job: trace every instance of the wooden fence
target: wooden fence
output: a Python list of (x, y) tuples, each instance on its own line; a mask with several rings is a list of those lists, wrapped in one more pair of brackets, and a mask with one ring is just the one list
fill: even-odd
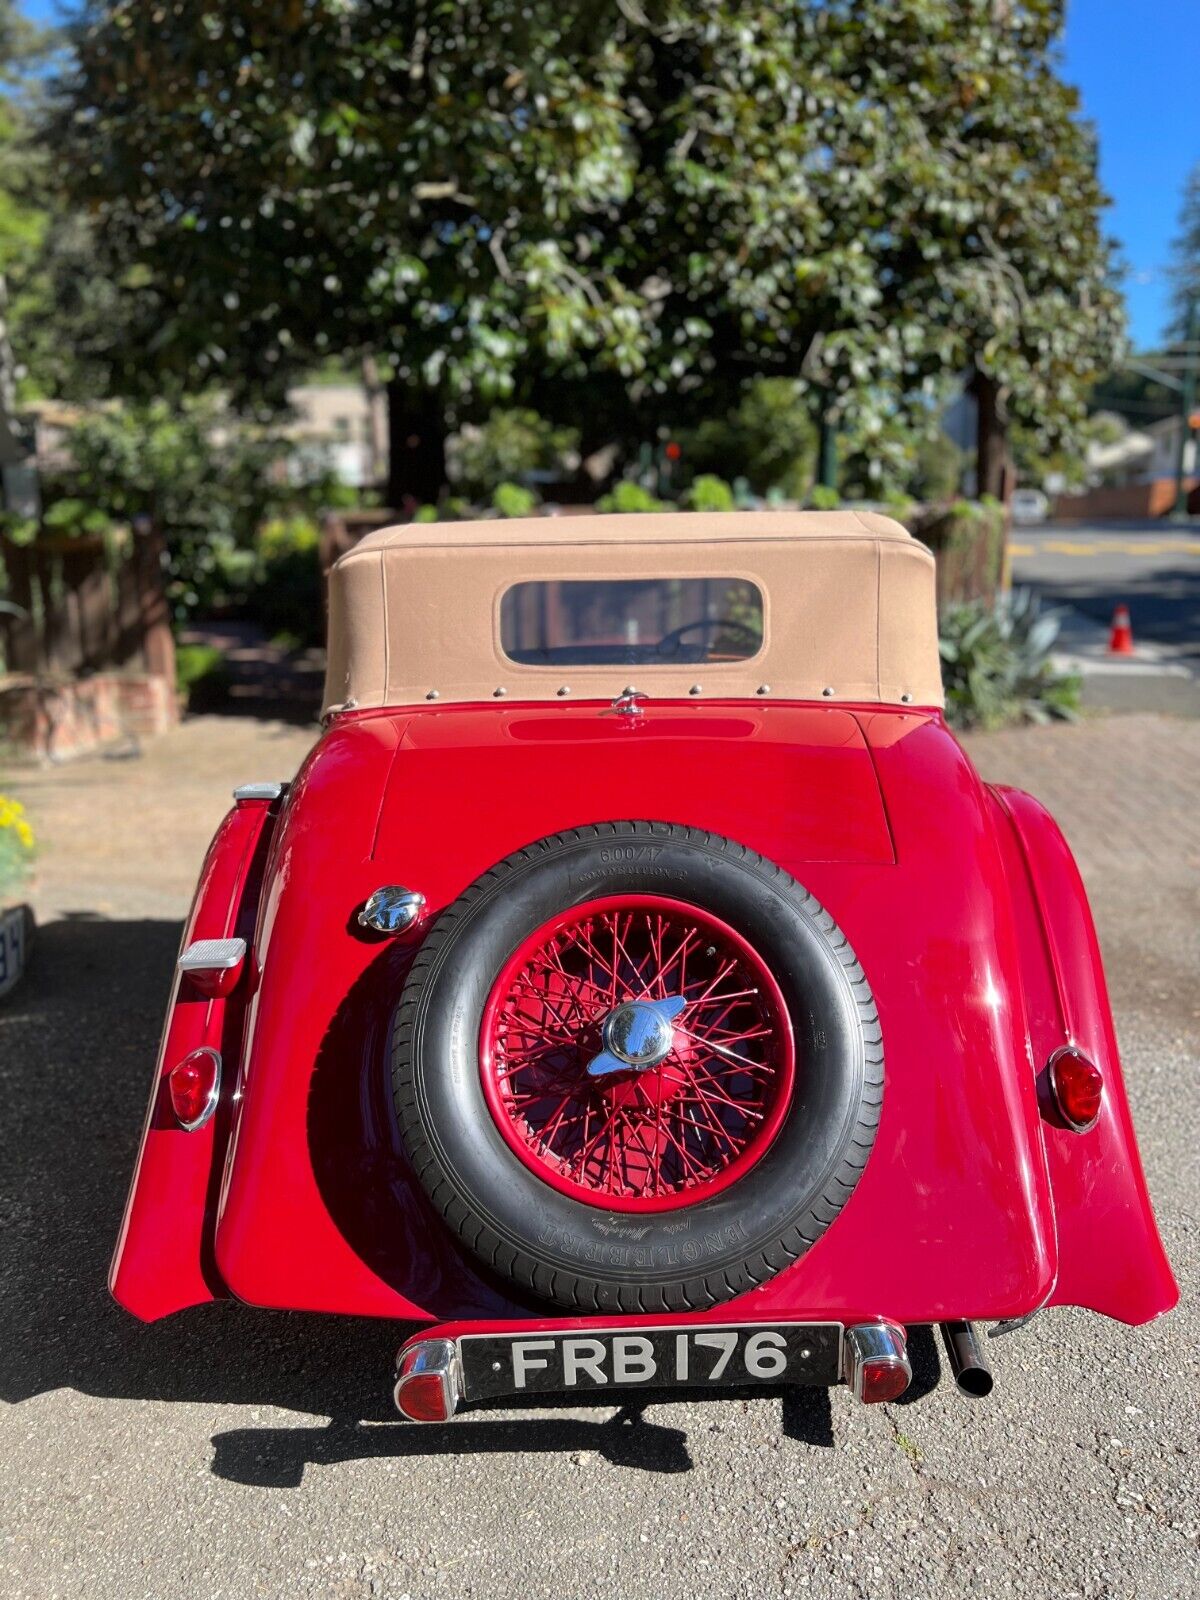
[(0, 631), (5, 667), (9, 673), (68, 678), (112, 668), (133, 668), (174, 680), (174, 653), (164, 581), (164, 545), (160, 532), (151, 526), (128, 531), (116, 551), (104, 539), (91, 537), (41, 537), (29, 544), (16, 544), (0, 535), (0, 562), (4, 577), (3, 598), (19, 611), (0, 610)]

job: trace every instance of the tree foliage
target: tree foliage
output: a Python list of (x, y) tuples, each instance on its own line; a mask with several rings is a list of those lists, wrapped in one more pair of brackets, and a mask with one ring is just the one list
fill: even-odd
[(121, 382), (210, 381), (278, 394), (292, 372), (330, 354), (375, 357), (391, 375), (393, 401), (428, 431), (430, 416), (524, 396), (533, 375), (554, 371), (582, 414), (591, 382), (616, 384), (643, 428), (692, 423), (734, 404), (746, 377), (761, 372), (816, 386), (844, 411), (928, 406), (929, 394), (955, 372), (977, 370), (1008, 415), (1051, 436), (1076, 422), (1090, 375), (1110, 363), (1120, 315), (1103, 237), (1093, 141), (1056, 69), (1062, 0), (799, 0), (788, 6), (685, 0), (358, 1), (192, 0), (92, 0), (74, 34), (78, 66), (62, 79), (50, 135), (71, 196), (95, 217), (96, 247), (134, 311), (134, 336), (113, 341), (109, 359)]
[(455, 442), (452, 474), (456, 489), (486, 499), (502, 484), (520, 480), (535, 472), (565, 472), (565, 462), (576, 457), (580, 437), (575, 429), (556, 426), (533, 411), (521, 408), (495, 409), (481, 427), (466, 426)]

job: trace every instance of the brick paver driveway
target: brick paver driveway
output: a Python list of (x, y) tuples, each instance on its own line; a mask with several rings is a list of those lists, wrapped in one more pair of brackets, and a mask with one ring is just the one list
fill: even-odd
[(28, 987), (0, 1012), (0, 1184), (4, 1291), (0, 1305), (0, 1500), (4, 1506), (0, 1591), (13, 1599), (262, 1596), (674, 1597), (747, 1595), (1088, 1597), (1097, 1600), (1180, 1600), (1200, 1593), (1196, 1270), (1200, 999), (1200, 723), (1134, 716), (1068, 728), (1022, 730), (969, 741), (986, 776), (1027, 786), (1052, 806), (1076, 849), (1096, 906), (1148, 1176), (1186, 1301), (1162, 1323), (1134, 1333), (1078, 1312), (1056, 1312), (990, 1348), (998, 1385), (990, 1401), (970, 1405), (937, 1372), (927, 1340), (912, 1402), (863, 1411), (841, 1393), (481, 1414), (437, 1431), (392, 1422), (384, 1381), (397, 1334), (389, 1325), (211, 1307), (143, 1328), (109, 1302), (103, 1282), (136, 1140), (179, 926), (201, 853), (234, 782), (289, 774), (309, 741), (302, 731), (246, 722), (200, 718), (128, 762), (91, 761), (18, 781), (47, 846), (39, 893), (48, 924)]

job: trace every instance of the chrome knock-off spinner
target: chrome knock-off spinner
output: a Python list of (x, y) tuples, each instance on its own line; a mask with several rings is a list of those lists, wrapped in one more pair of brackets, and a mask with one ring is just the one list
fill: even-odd
[(629, 1069), (642, 1071), (660, 1065), (673, 1048), (673, 1022), (688, 1004), (684, 996), (674, 996), (659, 1000), (635, 1000), (624, 1003), (608, 1014), (602, 1026), (603, 1050), (588, 1064), (588, 1076), (599, 1077)]

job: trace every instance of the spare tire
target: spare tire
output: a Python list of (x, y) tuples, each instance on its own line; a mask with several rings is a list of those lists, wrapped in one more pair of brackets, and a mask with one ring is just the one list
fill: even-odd
[(864, 1168), (879, 1120), (883, 1082), (882, 1036), (871, 990), (847, 940), (822, 906), (778, 865), (721, 836), (674, 824), (629, 821), (578, 828), (540, 840), (492, 867), (441, 913), (414, 961), (394, 1019), (391, 1062), (399, 1126), (416, 1174), (439, 1213), (475, 1256), (522, 1288), (574, 1311), (657, 1312), (707, 1308), (766, 1281), (810, 1247), (845, 1206)]

